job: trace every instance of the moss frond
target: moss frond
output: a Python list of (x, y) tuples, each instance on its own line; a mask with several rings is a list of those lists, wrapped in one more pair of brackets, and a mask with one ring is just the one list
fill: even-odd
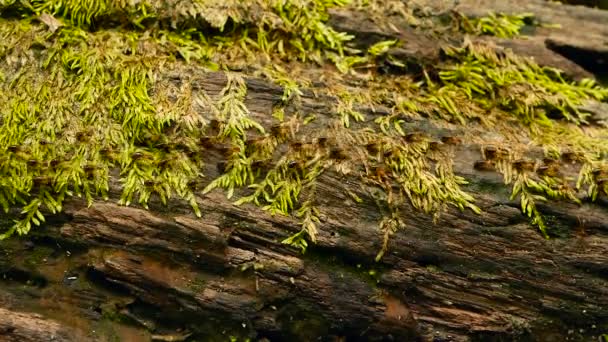
[(530, 13), (509, 14), (489, 12), (487, 16), (476, 18), (469, 18), (459, 13), (452, 13), (455, 17), (454, 24), (456, 28), (470, 34), (481, 35), (490, 35), (502, 38), (513, 38), (519, 35), (522, 28), (527, 25), (534, 23), (534, 15)]

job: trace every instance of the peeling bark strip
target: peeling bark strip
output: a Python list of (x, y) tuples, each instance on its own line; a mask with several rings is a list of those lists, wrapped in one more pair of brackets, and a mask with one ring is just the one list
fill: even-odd
[[(229, 341), (231, 337), (264, 341), (515, 341), (591, 341), (608, 332), (608, 213), (605, 202), (578, 206), (560, 202), (540, 207), (554, 237), (545, 241), (529, 224), (497, 174), (473, 168), (483, 156), (477, 144), (454, 145), (454, 169), (472, 182), (466, 189), (476, 196), (482, 215), (450, 209), (436, 221), (410, 207), (402, 217), (406, 227), (391, 237), (388, 251), (380, 262), (373, 261), (383, 244), (377, 227), (382, 215), (375, 204), (354, 180), (326, 172), (316, 186), (323, 211), (316, 242), (304, 255), (280, 242), (287, 236), (300, 230), (300, 221), (270, 214), (250, 205), (236, 206), (218, 191), (198, 198), (203, 219), (194, 218), (188, 203), (173, 200), (167, 208), (152, 200), (150, 210), (116, 205), (120, 186), (112, 184), (108, 201), (99, 201), (89, 208), (75, 199), (67, 204), (64, 213), (48, 217), (48, 225), (26, 237), (0, 242), (0, 341)], [(608, 14), (596, 10), (558, 6), (544, 1), (461, 1), (457, 8), (467, 14), (528, 9), (545, 22), (562, 24), (562, 29), (548, 30), (541, 28), (528, 40), (475, 39), (488, 40), (535, 58), (540, 65), (559, 67), (575, 78), (599, 72), (569, 52), (593, 50), (603, 57), (608, 36)], [(446, 39), (405, 27), (406, 23), (395, 20), (396, 34), (352, 13), (333, 12), (332, 25), (339, 31), (353, 32), (362, 48), (388, 38), (401, 38), (408, 44), (390, 52), (413, 66), (433, 66), (440, 58), (438, 45)], [(283, 97), (282, 88), (256, 78), (247, 78), (247, 107), (254, 118), (269, 127), (271, 107)], [(162, 75), (178, 85), (191, 80), (195, 91), (202, 89), (215, 96), (227, 83), (223, 72), (203, 73), (191, 67)], [(306, 92), (301, 97), (302, 112), (317, 115), (321, 123), (331, 118), (336, 99)], [(453, 131), (423, 117), (406, 124), (438, 139)], [(587, 106), (597, 122), (605, 121), (608, 113), (601, 104)], [(218, 175), (218, 156), (211, 156), (205, 174), (212, 180)], [(485, 137), (490, 134), (472, 125), (464, 129), (466, 134)], [(0, 229), (11, 225), (10, 219), (0, 216)], [(565, 165), (563, 172), (574, 175), (575, 168)], [(349, 192), (363, 199), (357, 205)], [(583, 21), (589, 29), (576, 30)], [(563, 37), (586, 42), (575, 44)]]
[(49, 320), (40, 315), (16, 312), (11, 311), (0, 308), (0, 340), (10, 342), (21, 342), (54, 341), (60, 342), (67, 341), (74, 341), (78, 340), (83, 341), (89, 340), (82, 336), (78, 337), (74, 332), (67, 329), (55, 321)]

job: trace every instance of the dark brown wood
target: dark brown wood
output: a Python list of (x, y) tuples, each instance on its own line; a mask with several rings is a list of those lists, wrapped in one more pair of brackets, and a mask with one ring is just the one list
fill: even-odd
[(90, 340), (79, 332), (77, 332), (67, 329), (57, 322), (47, 319), (40, 315), (26, 313), (16, 312), (0, 308), (0, 341), (26, 342), (49, 341), (56, 341), (58, 342), (79, 340), (84, 341)]

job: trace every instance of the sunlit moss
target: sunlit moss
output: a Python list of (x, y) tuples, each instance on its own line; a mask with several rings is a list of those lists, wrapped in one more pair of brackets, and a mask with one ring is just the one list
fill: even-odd
[[(283, 240), (303, 250), (318, 237), (323, 208), (319, 206), (317, 187), (323, 174), (331, 172), (357, 181), (368, 198), (375, 201), (382, 216), (379, 226), (383, 239), (379, 260), (388, 249), (390, 236), (403, 226), (404, 209), (410, 207), (435, 216), (450, 207), (479, 212), (473, 197), (462, 189), (467, 180), (455, 174), (452, 165), (453, 145), (462, 139), (455, 136), (433, 136), (404, 126), (407, 119), (425, 117), (455, 126), (477, 123), (490, 130), (500, 130), (490, 123), (504, 120), (551, 153), (565, 152), (566, 148), (579, 151), (581, 168), (578, 183), (594, 199), (607, 192), (608, 181), (602, 159), (608, 148), (599, 138), (582, 129), (587, 116), (577, 108), (586, 100), (606, 101), (608, 91), (589, 80), (571, 82), (554, 69), (540, 67), (529, 60), (492, 47), (467, 43), (459, 47), (445, 47), (441, 63), (419, 75), (384, 75), (378, 72), (385, 59), (407, 71), (404, 62), (390, 55), (391, 48), (406, 43), (388, 39), (361, 51), (348, 47), (351, 36), (334, 30), (327, 23), (330, 8), (347, 5), (349, 1), (314, 0), (177, 2), (171, 8), (165, 0), (143, 2), (136, 6), (119, 0), (88, 2), (48, 0), (15, 2), (3, 0), (0, 4), (0, 13), (21, 13), (22, 19), (0, 19), (0, 191), (0, 204), (6, 213), (17, 206), (23, 210), (4, 237), (13, 233), (24, 234), (44, 221), (44, 214), (60, 212), (67, 197), (82, 196), (91, 204), (97, 199), (107, 199), (112, 179), (121, 185), (120, 204), (138, 203), (145, 208), (155, 197), (164, 203), (175, 197), (189, 202), (195, 214), (202, 216), (195, 196), (221, 187), (238, 204), (253, 203), (273, 214), (290, 215), (301, 221), (301, 231)], [(566, 180), (537, 166), (524, 163), (516, 153), (484, 161), (502, 174), (532, 221), (546, 236), (550, 233), (535, 202), (557, 199), (579, 202), (577, 191)], [(274, 109), (275, 124), (266, 128), (256, 121), (245, 104), (248, 89), (245, 76), (262, 76), (283, 87), (283, 96)], [(214, 99), (202, 89), (194, 89), (191, 74), (238, 67), (239, 61), (254, 71), (226, 72), (227, 84)], [(311, 133), (307, 126), (323, 113), (302, 113), (301, 102), (305, 90), (331, 97), (336, 105), (326, 110), (336, 114)], [(508, 37), (517, 33), (525, 18), (494, 17), (495, 21), (478, 21), (482, 32)], [(204, 178), (206, 163), (220, 155), (218, 178)], [(190, 75), (181, 82), (170, 81), (167, 71)], [(311, 62), (316, 63), (326, 86), (312, 86), (318, 79)], [(357, 202), (364, 201), (355, 193), (346, 194)], [(384, 115), (375, 112), (376, 107), (388, 110)]]
[(518, 36), (525, 25), (534, 24), (534, 15), (529, 13), (517, 14), (510, 15), (490, 12), (487, 16), (476, 18), (469, 18), (455, 12), (454, 24), (457, 28), (467, 33), (479, 35), (490, 35), (502, 38), (512, 38)]

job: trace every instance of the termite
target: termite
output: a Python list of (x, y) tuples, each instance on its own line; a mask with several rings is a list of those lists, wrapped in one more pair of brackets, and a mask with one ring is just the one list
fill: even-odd
[(451, 145), (458, 145), (462, 143), (462, 142), (461, 138), (453, 136), (445, 136), (441, 138), (441, 140), (444, 144)]
[(532, 171), (534, 170), (535, 162), (531, 160), (527, 159), (520, 159), (513, 162), (513, 165), (517, 171)]
[(493, 161), (489, 160), (479, 160), (474, 163), (474, 169), (478, 170), (479, 171), (495, 171), (495, 165)]

